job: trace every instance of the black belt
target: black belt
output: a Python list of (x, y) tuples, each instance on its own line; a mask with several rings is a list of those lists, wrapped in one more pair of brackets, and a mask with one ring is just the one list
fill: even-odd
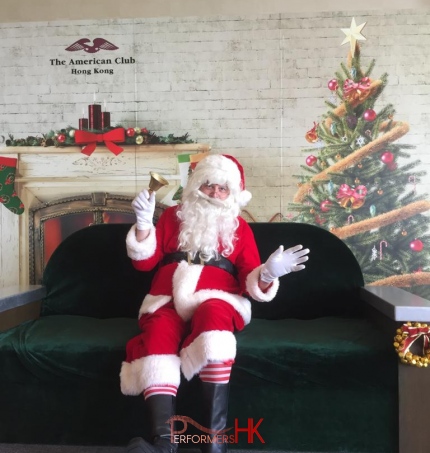
[(187, 252), (173, 252), (175, 253), (168, 254), (164, 257), (160, 264), (165, 265), (185, 260), (190, 264), (199, 264), (213, 266), (217, 267), (228, 272), (236, 278), (237, 270), (233, 263), (226, 258), (221, 256), (217, 259), (213, 258), (207, 261), (202, 261), (198, 253), (192, 260), (189, 256)]

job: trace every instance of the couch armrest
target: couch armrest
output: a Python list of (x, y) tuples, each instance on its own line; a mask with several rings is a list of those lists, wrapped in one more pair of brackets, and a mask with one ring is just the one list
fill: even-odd
[(38, 318), (40, 314), (41, 301), (46, 294), (46, 289), (41, 285), (18, 285), (16, 286), (12, 286), (0, 288), (0, 332), (7, 330), (21, 323), (29, 320)]
[(360, 295), (363, 300), (389, 318), (394, 321), (399, 322), (405, 322), (409, 321), (416, 322), (430, 322), (430, 301), (419, 296), (408, 292), (400, 288), (391, 286), (366, 286), (360, 289)]
[[(430, 394), (427, 390), (430, 379), (430, 368), (420, 368), (404, 364), (398, 361), (398, 397), (399, 411), (398, 418), (399, 430), (398, 453), (426, 452), (430, 443), (430, 432), (428, 428), (426, 411), (430, 404)], [(390, 286), (380, 287), (367, 286), (360, 289), (362, 300), (366, 302), (372, 311), (372, 318), (378, 322), (379, 326), (383, 328), (386, 334), (394, 338), (397, 327), (406, 321), (430, 323), (430, 301), (399, 288)]]

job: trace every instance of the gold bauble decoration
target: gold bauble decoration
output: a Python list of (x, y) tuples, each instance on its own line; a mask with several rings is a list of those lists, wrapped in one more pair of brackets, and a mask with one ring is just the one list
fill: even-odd
[(136, 144), (140, 145), (141, 144), (142, 144), (144, 140), (142, 136), (143, 135), (137, 135), (135, 139)]

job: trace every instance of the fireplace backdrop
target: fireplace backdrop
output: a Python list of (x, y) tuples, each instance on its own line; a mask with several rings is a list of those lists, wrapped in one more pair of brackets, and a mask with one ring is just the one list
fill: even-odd
[(180, 176), (178, 172), (178, 155), (210, 151), (210, 146), (205, 144), (172, 145), (126, 146), (121, 154), (116, 156), (100, 145), (91, 156), (86, 156), (81, 153), (81, 148), (72, 146), (63, 148), (47, 147), (8, 147), (0, 148), (0, 154), (18, 158), (15, 187), (25, 207), (24, 214), (17, 216), (8, 212), (0, 216), (0, 231), (7, 231), (7, 236), (2, 235), (0, 253), (0, 286), (7, 286), (39, 282), (45, 263), (59, 242), (75, 230), (95, 223), (118, 222), (131, 222), (135, 220), (130, 208), (130, 202), (143, 187), (147, 187), (150, 179), (149, 171), (154, 171), (164, 176), (169, 182), (169, 186), (161, 189), (157, 194), (158, 202), (179, 186)]
[[(132, 197), (96, 192), (88, 195), (72, 197), (46, 203), (36, 206), (30, 210), (29, 233), (30, 273), (30, 284), (40, 284), (43, 272), (50, 257), (59, 244), (70, 235), (76, 231), (96, 224), (113, 223), (135, 223), (135, 216), (131, 206)], [(157, 201), (154, 218), (157, 220), (166, 206)]]

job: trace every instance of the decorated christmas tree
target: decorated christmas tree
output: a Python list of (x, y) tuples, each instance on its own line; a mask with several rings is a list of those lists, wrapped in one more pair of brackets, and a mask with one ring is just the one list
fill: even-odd
[(362, 67), (360, 49), (356, 41), (364, 38), (360, 33), (363, 24), (357, 28), (354, 18), (350, 29), (344, 31), (351, 46), (346, 62), (328, 83), (334, 99), (326, 102), (328, 110), (307, 134), (306, 138), (314, 147), (302, 150), (308, 154), (302, 175), (297, 176), (299, 188), (289, 208), (296, 212), (293, 221), (314, 224), (329, 230), (343, 240), (351, 249), (360, 263), (366, 284), (397, 286), (430, 299), (430, 237), (428, 229), (429, 220), (425, 213), (430, 210), (430, 202), (426, 195), (418, 194), (416, 188), (426, 173), (419, 169), (420, 162), (412, 157), (414, 147), (404, 143), (409, 129), (408, 123), (398, 118), (393, 105), (379, 106), (380, 96), (388, 82), (388, 75), (384, 74), (375, 80), (371, 77), (376, 63), (372, 60), (366, 69)]

